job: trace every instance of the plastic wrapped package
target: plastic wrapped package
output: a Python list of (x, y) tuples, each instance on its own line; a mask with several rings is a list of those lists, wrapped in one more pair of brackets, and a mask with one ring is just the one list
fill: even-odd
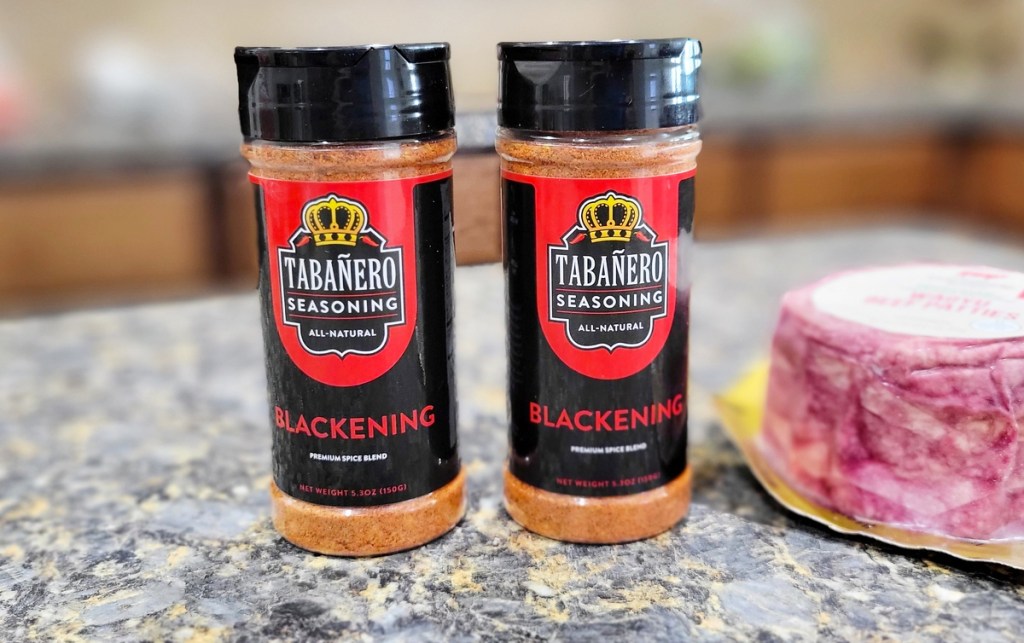
[(997, 561), (1024, 566), (1024, 274), (980, 267), (912, 265), (844, 272), (785, 295), (772, 346), (761, 425), (741, 436), (745, 450), (765, 470), (758, 474), (802, 502), (803, 512), (827, 523), (829, 515), (846, 524), (842, 530), (875, 535), (885, 531), (892, 543), (941, 549), (951, 543), (1001, 543), (1008, 556), (993, 555)]

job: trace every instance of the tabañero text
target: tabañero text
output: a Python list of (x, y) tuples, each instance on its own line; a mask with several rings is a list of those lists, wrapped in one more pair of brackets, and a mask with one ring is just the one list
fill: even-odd
[(282, 267), (286, 294), (285, 303), (287, 313), (311, 313), (341, 317), (388, 313), (396, 315), (401, 314), (400, 274), (399, 257), (387, 255), (377, 258), (352, 258), (344, 255), (328, 260), (287, 256), (282, 256)]

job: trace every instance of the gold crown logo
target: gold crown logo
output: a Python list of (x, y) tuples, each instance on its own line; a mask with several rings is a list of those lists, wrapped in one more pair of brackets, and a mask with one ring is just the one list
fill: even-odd
[(367, 212), (360, 203), (331, 194), (307, 203), (303, 210), (303, 219), (306, 227), (312, 236), (315, 246), (332, 245), (355, 246), (367, 220)]
[(580, 222), (588, 231), (591, 242), (618, 241), (625, 242), (630, 240), (636, 227), (641, 222), (642, 212), (640, 203), (633, 198), (610, 191), (605, 194), (591, 198), (581, 203), (578, 214)]

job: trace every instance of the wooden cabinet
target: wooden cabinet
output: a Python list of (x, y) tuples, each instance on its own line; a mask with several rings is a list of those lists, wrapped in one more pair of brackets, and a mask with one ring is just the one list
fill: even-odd
[(127, 296), (163, 296), (176, 293), (193, 292), (210, 285), (213, 252), (206, 213), (206, 195), (200, 175), (192, 170), (115, 177), (98, 176), (0, 184), (0, 312), (12, 307), (35, 306), (41, 302), (74, 303)]
[(703, 239), (728, 237), (748, 227), (751, 223), (743, 218), (745, 200), (750, 196), (749, 189), (755, 186), (744, 185), (744, 162), (743, 143), (738, 137), (729, 135), (711, 135), (704, 137), (698, 160), (698, 167), (695, 184), (695, 217), (694, 221), (695, 235)]
[[(226, 286), (253, 288), (256, 282), (256, 225), (252, 187), (246, 178), (247, 165), (241, 161), (192, 169), (133, 170), (122, 174), (81, 174), (24, 182), (0, 181), (0, 315), (23, 310), (195, 293)], [(970, 225), (987, 225), (1001, 232), (1024, 236), (1024, 137), (1018, 131), (952, 133), (937, 128), (912, 131), (821, 134), (810, 130), (709, 132), (698, 160), (695, 227), (698, 239), (722, 238), (758, 231), (789, 231), (856, 223), (891, 223), (896, 213), (946, 217)], [(457, 261), (461, 266), (501, 259), (499, 160), (494, 151), (459, 152), (454, 159), (454, 215)]]
[(242, 160), (227, 167), (220, 178), (222, 187), (222, 203), (220, 207), (222, 236), (224, 240), (223, 254), (220, 265), (227, 279), (234, 285), (252, 288), (256, 287), (258, 270), (257, 247), (258, 227), (256, 217), (254, 199), (254, 187), (248, 178), (248, 164)]
[(458, 153), (453, 160), (453, 176), (455, 241), (457, 261), (461, 265), (499, 261), (501, 257), (500, 192), (499, 161), (496, 153), (490, 152), (475, 153)]
[(998, 134), (985, 136), (969, 155), (969, 162), (957, 168), (957, 182), (961, 192), (963, 210), (977, 220), (998, 230), (1011, 231), (1024, 235), (1024, 135)]
[(761, 207), (767, 228), (796, 228), (836, 223), (841, 217), (856, 216), (858, 222), (865, 222), (864, 216), (874, 216), (881, 220), (892, 215), (892, 211), (920, 211), (931, 203), (932, 195), (946, 178), (942, 173), (942, 147), (937, 135), (923, 134), (882, 135), (867, 132), (864, 136), (794, 136), (777, 138), (766, 148), (763, 172), (764, 202)]

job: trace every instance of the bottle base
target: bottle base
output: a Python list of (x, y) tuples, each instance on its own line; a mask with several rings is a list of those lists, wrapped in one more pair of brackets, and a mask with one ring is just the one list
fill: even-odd
[(450, 483), (424, 496), (393, 504), (370, 507), (340, 507), (319, 505), (296, 499), (286, 494), (271, 480), (270, 487), (273, 525), (280, 535), (296, 546), (317, 553), (338, 556), (372, 556), (398, 552), (425, 544), (447, 533), (462, 519), (466, 511), (465, 474), (461, 469), (459, 473)]
[(547, 491), (523, 482), (513, 475), (506, 466), (504, 473), (504, 495), (506, 509), (513, 519), (527, 530), (549, 538), (570, 542), (589, 544), (609, 544), (635, 541), (655, 536), (673, 527), (688, 513), (691, 497), (692, 474), (689, 467), (679, 476), (662, 487), (632, 495), (605, 497), (581, 497)]

